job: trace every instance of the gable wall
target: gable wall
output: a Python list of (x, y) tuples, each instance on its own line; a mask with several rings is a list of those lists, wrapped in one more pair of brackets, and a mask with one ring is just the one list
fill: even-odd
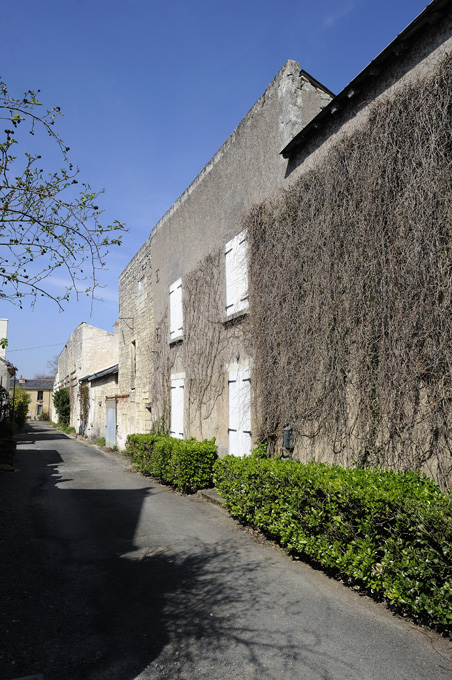
[[(58, 359), (58, 369), (54, 385), (54, 392), (63, 387), (69, 388), (71, 400), (71, 414), (70, 425), (76, 428), (78, 433), (80, 426), (79, 379), (85, 376), (101, 370), (117, 363), (118, 353), (118, 335), (96, 328), (84, 322), (77, 327), (68, 340)], [(57, 420), (56, 411), (52, 410), (52, 419)]]

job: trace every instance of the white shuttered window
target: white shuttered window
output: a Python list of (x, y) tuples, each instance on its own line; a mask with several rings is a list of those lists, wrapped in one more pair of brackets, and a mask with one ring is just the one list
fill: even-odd
[(183, 320), (182, 297), (182, 280), (179, 279), (171, 285), (169, 290), (170, 296), (170, 342), (178, 339), (183, 336)]
[(184, 437), (184, 378), (171, 378), (171, 416), (170, 435), (173, 437), (183, 439)]
[(226, 314), (229, 315), (242, 311), (248, 308), (248, 263), (247, 242), (246, 231), (243, 231), (226, 244), (225, 251), (226, 294)]
[(238, 370), (230, 371), (228, 380), (229, 388), (229, 454), (239, 456), (248, 455), (251, 451), (251, 402), (250, 379), (250, 373), (249, 369)]

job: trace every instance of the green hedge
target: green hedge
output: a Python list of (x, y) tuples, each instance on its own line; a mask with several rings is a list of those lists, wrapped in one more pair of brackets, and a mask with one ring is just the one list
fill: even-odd
[(229, 456), (216, 462), (214, 481), (231, 514), (242, 522), (259, 529), (278, 542), (291, 554), (308, 558), (364, 589), (378, 599), (384, 598), (392, 609), (445, 631), (452, 631), (452, 500), (450, 495), (443, 494), (433, 481), (416, 473), (401, 473), (372, 469), (349, 469), (312, 462), (307, 464), (273, 459), (243, 458)]
[(154, 477), (184, 493), (193, 493), (200, 489), (212, 486), (212, 480), (213, 468), (217, 455), (215, 439), (207, 440), (200, 442), (194, 439), (184, 440), (176, 439), (165, 435), (151, 434), (134, 434), (127, 437), (125, 453), (133, 462), (140, 471)]

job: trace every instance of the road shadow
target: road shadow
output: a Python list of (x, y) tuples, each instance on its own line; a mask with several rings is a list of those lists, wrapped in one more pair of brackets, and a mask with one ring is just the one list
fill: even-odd
[[(355, 677), (346, 662), (326, 657), (319, 636), (306, 624), (302, 630), (276, 629), (267, 602), (274, 599), (272, 584), (256, 593), (256, 584), (263, 565), (254, 559), (238, 562), (233, 544), (212, 545), (200, 539), (192, 549), (169, 548), (167, 542), (134, 539), (144, 501), (161, 491), (143, 479), (143, 488), (105, 490), (68, 488), (69, 477), (58, 473), (62, 458), (56, 450), (27, 448), (25, 437), (18, 454), (21, 473), (0, 479), (3, 502), (0, 514), (1, 555), (0, 680), (42, 673), (45, 680), (130, 680), (140, 677), (160, 680), (216, 677), (241, 678), (278, 678), (291, 673), (294, 667), (310, 669), (314, 677), (329, 678), (324, 668), (331, 663), (342, 666), (342, 677)], [(216, 675), (217, 665), (223, 664), (225, 655), (231, 656), (229, 675)]]
[(24, 428), (16, 437), (19, 444), (34, 444), (40, 441), (49, 441), (67, 439), (68, 437), (61, 431), (54, 428), (44, 421), (42, 422), (38, 421), (32, 423), (26, 423)]

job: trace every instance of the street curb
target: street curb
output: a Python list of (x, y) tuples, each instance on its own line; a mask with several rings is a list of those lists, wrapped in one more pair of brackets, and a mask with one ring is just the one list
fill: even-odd
[(206, 501), (216, 505), (219, 507), (223, 507), (225, 502), (224, 498), (221, 497), (218, 492), (214, 487), (210, 489), (201, 489), (196, 492), (199, 497)]

